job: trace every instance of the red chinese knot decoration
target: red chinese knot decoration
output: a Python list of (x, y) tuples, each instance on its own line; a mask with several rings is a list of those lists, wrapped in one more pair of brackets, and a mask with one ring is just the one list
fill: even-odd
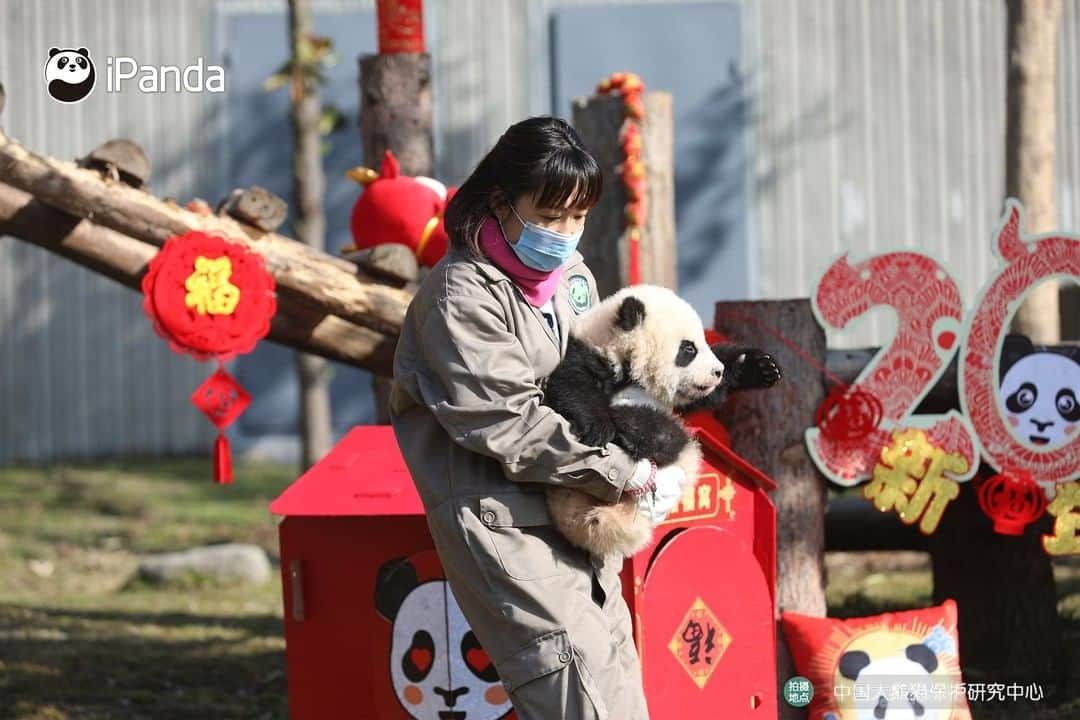
[(815, 424), (822, 436), (834, 443), (842, 445), (861, 442), (871, 435), (878, 427), (882, 420), (883, 414), (882, 403), (872, 394), (858, 388), (845, 385), (836, 385), (817, 408), (815, 415)]
[(219, 367), (193, 394), (192, 401), (219, 429), (214, 458), (215, 482), (223, 484), (233, 482), (228, 442), (222, 431), (239, 416), (250, 402), (250, 396), (221, 366), (226, 360), (250, 351), (269, 332), (271, 319), (276, 311), (275, 283), (259, 255), (221, 237), (190, 230), (182, 236), (171, 237), (151, 260), (142, 284), (144, 310), (153, 322), (155, 330), (166, 341), (174, 352), (191, 355), (200, 361), (217, 360)]
[(624, 210), (628, 236), (628, 284), (640, 283), (640, 249), (641, 229), (645, 226), (647, 217), (646, 192), (646, 168), (643, 159), (643, 148), (641, 124), (644, 119), (644, 106), (642, 97), (645, 87), (639, 76), (633, 73), (617, 72), (598, 84), (597, 95), (618, 94), (622, 96), (626, 118), (620, 131), (620, 144), (625, 160), (617, 169), (625, 191), (627, 201)]
[(377, 0), (376, 10), (378, 29), (378, 52), (382, 54), (405, 53), (425, 53), (423, 22), (423, 0)]
[(977, 494), (980, 507), (994, 522), (994, 532), (1005, 535), (1022, 535), (1026, 526), (1041, 517), (1046, 508), (1046, 498), (1043, 491), (1027, 470), (1011, 469), (1005, 472), (990, 477), (980, 483)]

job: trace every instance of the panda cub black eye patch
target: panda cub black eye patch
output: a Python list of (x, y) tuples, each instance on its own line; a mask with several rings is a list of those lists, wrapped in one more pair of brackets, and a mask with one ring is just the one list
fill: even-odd
[(1065, 388), (1058, 391), (1055, 401), (1057, 410), (1063, 419), (1069, 422), (1075, 422), (1080, 420), (1080, 405), (1078, 405), (1074, 392), (1071, 388)]
[(697, 354), (697, 346), (691, 341), (687, 340), (683, 340), (680, 344), (679, 350), (676, 357), (675, 363), (677, 367), (686, 367), (693, 361)]
[(1025, 382), (1013, 393), (1007, 398), (1005, 404), (1007, 409), (1014, 413), (1021, 413), (1033, 406), (1038, 396), (1037, 388), (1031, 382)]
[(403, 673), (409, 681), (416, 683), (421, 682), (430, 672), (434, 664), (435, 654), (435, 648), (432, 636), (427, 631), (422, 630), (415, 632), (409, 648), (405, 650), (401, 660)]

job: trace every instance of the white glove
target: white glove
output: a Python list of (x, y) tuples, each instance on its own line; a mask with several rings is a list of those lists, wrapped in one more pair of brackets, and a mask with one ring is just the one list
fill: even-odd
[(682, 486), (685, 481), (685, 474), (681, 468), (675, 465), (668, 466), (659, 470), (648, 460), (642, 460), (631, 479), (627, 484), (626, 489), (633, 496), (637, 498), (637, 511), (647, 518), (653, 527), (659, 525), (679, 502), (683, 494)]

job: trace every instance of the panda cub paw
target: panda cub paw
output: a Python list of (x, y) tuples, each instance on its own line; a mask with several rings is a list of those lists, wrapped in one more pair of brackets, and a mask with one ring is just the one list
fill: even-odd
[(779, 382), (782, 377), (782, 371), (773, 357), (764, 351), (753, 349), (747, 349), (735, 356), (734, 367), (728, 370), (735, 373), (731, 386), (734, 388), (759, 389), (771, 387)]

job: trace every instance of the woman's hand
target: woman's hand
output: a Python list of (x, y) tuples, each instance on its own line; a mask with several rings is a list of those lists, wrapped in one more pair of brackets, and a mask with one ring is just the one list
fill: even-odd
[(654, 527), (660, 524), (678, 503), (683, 493), (682, 487), (685, 481), (685, 474), (679, 466), (671, 465), (658, 470), (652, 460), (641, 460), (631, 480), (627, 484), (625, 490), (630, 496), (636, 498), (638, 512), (649, 519), (650, 524)]

